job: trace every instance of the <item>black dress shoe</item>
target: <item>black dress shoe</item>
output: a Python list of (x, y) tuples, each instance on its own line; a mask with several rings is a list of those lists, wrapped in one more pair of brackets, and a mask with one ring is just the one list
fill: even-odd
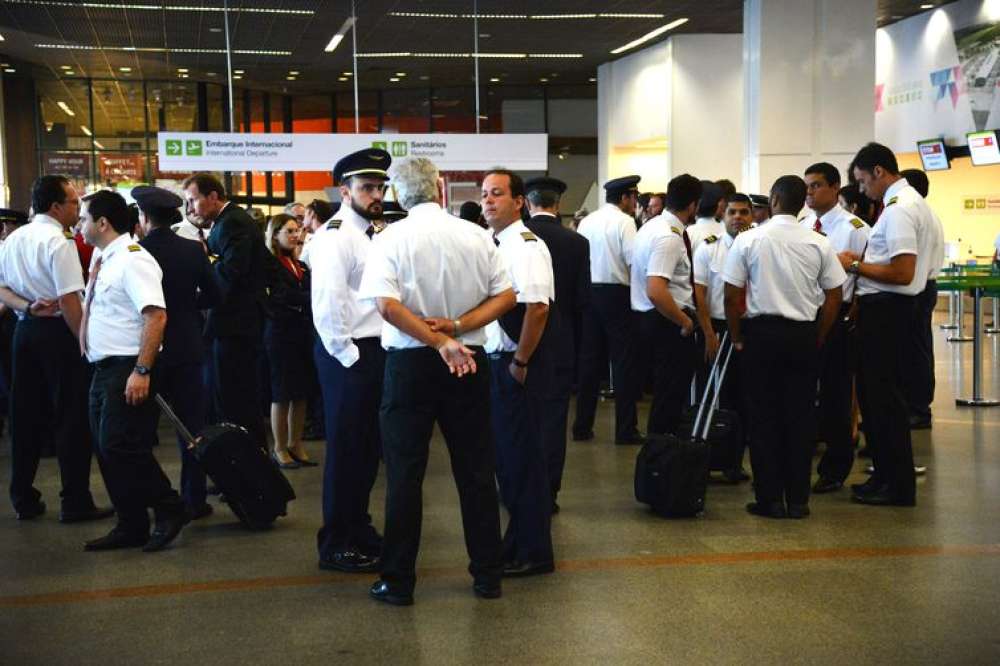
[(808, 504), (789, 504), (787, 508), (787, 517), (791, 519), (802, 519), (808, 517), (811, 513)]
[(178, 536), (182, 529), (189, 521), (186, 511), (180, 510), (173, 513), (157, 521), (147, 543), (143, 548), (143, 552), (155, 552), (163, 550)]
[(17, 520), (22, 521), (32, 520), (42, 515), (46, 512), (46, 504), (40, 500), (16, 510), (16, 514)]
[(582, 442), (586, 441), (590, 441), (594, 439), (595, 435), (594, 431), (591, 430), (584, 433), (580, 433), (574, 432), (572, 436), (573, 441)]
[(878, 480), (873, 476), (867, 482), (860, 484), (852, 484), (851, 487), (852, 493), (857, 495), (864, 494), (871, 494), (879, 492), (884, 488), (884, 484)]
[(332, 570), (347, 573), (372, 573), (377, 571), (380, 563), (379, 558), (370, 556), (354, 550), (346, 550), (333, 553), (330, 557), (324, 557), (319, 560), (319, 568), (326, 570)]
[(862, 504), (876, 506), (893, 506), (912, 507), (916, 505), (915, 499), (901, 498), (891, 493), (887, 487), (884, 487), (877, 492), (865, 494), (861, 494), (855, 493), (852, 497), (852, 501)]
[(822, 494), (837, 491), (843, 487), (843, 482), (821, 477), (819, 477), (812, 487), (812, 492), (816, 494)]
[(369, 595), (372, 599), (393, 605), (402, 606), (408, 606), (413, 605), (414, 601), (413, 595), (410, 593), (399, 592), (392, 590), (387, 582), (378, 579), (369, 589)]
[(209, 516), (213, 514), (214, 510), (212, 506), (206, 502), (196, 507), (186, 509), (187, 510), (189, 521), (198, 520)]
[(94, 552), (130, 548), (134, 548), (144, 546), (148, 540), (148, 536), (140, 533), (131, 533), (123, 529), (120, 525), (116, 525), (107, 535), (84, 543), (84, 550)]
[(782, 519), (788, 517), (784, 505), (780, 502), (762, 503), (754, 502), (746, 504), (746, 511), (751, 514), (763, 517), (778, 519)]
[(520, 562), (516, 561), (505, 564), (503, 570), (502, 575), (507, 578), (524, 577), (552, 573), (555, 569), (553, 560), (541, 562)]
[(100, 520), (108, 518), (115, 514), (115, 510), (112, 507), (102, 508), (95, 507), (84, 510), (68, 510), (64, 509), (60, 512), (59, 521), (66, 524)]
[(473, 591), (476, 596), (483, 599), (499, 599), (502, 595), (501, 583), (498, 581), (494, 582), (486, 581), (479, 581), (473, 583)]

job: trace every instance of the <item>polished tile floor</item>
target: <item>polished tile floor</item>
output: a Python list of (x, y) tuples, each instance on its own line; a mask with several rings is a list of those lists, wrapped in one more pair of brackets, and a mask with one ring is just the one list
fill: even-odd
[[(50, 508), (59, 503), (56, 461), (43, 460), (38, 482), (51, 513), (31, 523), (18, 523), (8, 508), (0, 514), (0, 664), (270, 664), (633, 663), (1000, 664), (1000, 408), (956, 408), (953, 398), (971, 391), (971, 344), (948, 343), (936, 327), (938, 385), (934, 429), (913, 434), (917, 459), (930, 470), (918, 483), (918, 508), (869, 508), (851, 504), (846, 491), (812, 498), (812, 518), (802, 521), (768, 521), (744, 513), (750, 487), (711, 485), (703, 518), (665, 522), (636, 504), (631, 494), (635, 449), (610, 444), (611, 405), (600, 406), (598, 440), (570, 446), (560, 513), (552, 521), (559, 568), (552, 576), (506, 582), (501, 601), (479, 601), (471, 593), (455, 492), (442, 442), (436, 436), (425, 488), (425, 517), (416, 606), (401, 609), (375, 604), (365, 594), (372, 577), (323, 573), (316, 568), (315, 535), (320, 519), (321, 470), (313, 468), (288, 472), (300, 497), (273, 531), (252, 534), (240, 528), (225, 508), (187, 528), (172, 549), (155, 555), (132, 551), (84, 553), (81, 542), (104, 532), (111, 524), (61, 526)], [(999, 339), (986, 337), (984, 360), (986, 394), (1000, 396)], [(156, 452), (174, 480), (179, 474), (177, 449), (165, 444)], [(372, 502), (380, 525), (383, 486), (380, 478)], [(4, 442), (0, 481), (6, 488), (8, 460)], [(316, 458), (323, 456), (319, 442), (309, 444)], [(857, 467), (852, 482), (864, 479)]]

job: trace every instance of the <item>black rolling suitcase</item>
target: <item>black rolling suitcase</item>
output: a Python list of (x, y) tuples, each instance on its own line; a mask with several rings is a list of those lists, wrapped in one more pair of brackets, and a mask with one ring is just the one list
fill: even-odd
[(278, 516), (286, 515), (287, 503), (295, 498), (294, 490), (286, 478), (264, 449), (254, 443), (246, 429), (226, 423), (208, 426), (195, 438), (158, 393), (155, 398), (160, 408), (188, 444), (189, 449), (219, 490), (232, 511), (246, 527), (257, 531), (271, 526)]
[[(718, 395), (717, 389), (708, 409), (698, 409), (690, 438), (671, 435), (650, 435), (637, 457), (634, 480), (635, 497), (638, 501), (649, 505), (655, 513), (665, 517), (693, 517), (704, 511), (710, 460), (710, 448), (704, 437), (709, 432)], [(708, 381), (702, 399), (702, 405), (708, 404), (708, 393), (714, 383)], [(723, 377), (732, 352), (731, 346), (721, 372)], [(721, 355), (721, 349), (712, 370), (714, 375)], [(721, 385), (721, 379), (715, 386)]]
[[(737, 412), (729, 409), (714, 408), (718, 405), (723, 378), (718, 375), (716, 362), (707, 378), (705, 394), (713, 383), (717, 384), (716, 395), (710, 406), (714, 409), (707, 432), (701, 437), (709, 447), (709, 471), (726, 471), (741, 467), (744, 447), (744, 434), (741, 421)], [(704, 395), (703, 400), (690, 406), (682, 415), (677, 432), (691, 433), (692, 438), (696, 438), (695, 425), (698, 415), (706, 404)], [(716, 361), (721, 354), (723, 347), (721, 346)]]

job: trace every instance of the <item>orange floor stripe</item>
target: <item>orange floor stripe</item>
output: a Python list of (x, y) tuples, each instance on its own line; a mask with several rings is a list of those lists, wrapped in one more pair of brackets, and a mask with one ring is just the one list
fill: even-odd
[[(954, 545), (907, 546), (879, 548), (850, 548), (718, 553), (703, 553), (684, 555), (612, 558), (558, 561), (556, 570), (563, 573), (669, 567), (674, 566), (729, 565), (789, 561), (806, 561), (848, 559), (869, 559), (903, 557), (1000, 556), (1000, 544)], [(245, 591), (347, 583), (364, 586), (371, 578), (332, 573), (319, 575), (274, 577), (165, 584), (0, 597), (0, 608), (19, 608), (78, 603), (127, 598), (146, 598), (212, 592)], [(420, 569), (420, 579), (429, 579), (466, 575), (465, 568), (446, 568)]]

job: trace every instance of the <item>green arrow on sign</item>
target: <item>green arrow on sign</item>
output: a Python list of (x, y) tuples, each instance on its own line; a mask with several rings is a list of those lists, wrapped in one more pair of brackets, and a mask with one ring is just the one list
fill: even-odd
[(182, 142), (179, 140), (166, 140), (166, 152), (168, 156), (177, 156), (181, 155), (182, 149)]

